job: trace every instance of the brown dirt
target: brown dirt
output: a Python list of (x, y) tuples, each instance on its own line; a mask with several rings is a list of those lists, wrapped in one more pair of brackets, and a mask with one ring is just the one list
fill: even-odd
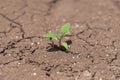
[[(120, 0), (0, 0), (0, 80), (120, 80)], [(55, 32), (62, 25), (67, 22), (70, 22), (71, 26), (71, 30), (68, 34), (72, 36), (66, 36), (64, 40), (71, 40), (72, 42), (68, 53), (61, 51), (47, 51), (45, 47), (48, 47), (49, 40), (42, 37), (42, 35), (50, 30)]]

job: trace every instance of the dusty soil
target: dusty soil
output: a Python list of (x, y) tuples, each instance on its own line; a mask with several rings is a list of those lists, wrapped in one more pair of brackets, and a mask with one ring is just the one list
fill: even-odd
[[(120, 0), (0, 0), (0, 80), (120, 80)], [(66, 52), (58, 50), (54, 51), (55, 50), (47, 50), (49, 40), (42, 37), (45, 32), (51, 31), (55, 32), (62, 25), (68, 21), (71, 25), (70, 33), (69, 31), (68, 36), (63, 39), (67, 40), (71, 40), (73, 42), (70, 46), (69, 52)]]

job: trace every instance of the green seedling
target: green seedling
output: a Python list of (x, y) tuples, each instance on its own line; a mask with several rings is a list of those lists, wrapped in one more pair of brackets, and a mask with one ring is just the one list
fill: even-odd
[(62, 40), (65, 35), (69, 30), (70, 29), (70, 25), (71, 24), (67, 23), (65, 24), (64, 24), (56, 34), (55, 34), (50, 31), (48, 33), (44, 34), (45, 39), (46, 38), (49, 38), (51, 41), (53, 46), (54, 44), (53, 39), (57, 41), (58, 42), (58, 46), (61, 50), (61, 47), (64, 47), (66, 51), (67, 50), (69, 49), (69, 45), (64, 41), (62, 41)]

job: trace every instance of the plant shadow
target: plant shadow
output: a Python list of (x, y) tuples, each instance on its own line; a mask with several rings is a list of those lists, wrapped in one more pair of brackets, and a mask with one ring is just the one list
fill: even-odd
[[(65, 48), (63, 46), (59, 46), (51, 43), (47, 43), (50, 45), (46, 48), (47, 50), (47, 52), (51, 52), (62, 51), (67, 52)], [(66, 40), (68, 41), (64, 41), (69, 45), (73, 44), (72, 43), (72, 41), (70, 40)]]

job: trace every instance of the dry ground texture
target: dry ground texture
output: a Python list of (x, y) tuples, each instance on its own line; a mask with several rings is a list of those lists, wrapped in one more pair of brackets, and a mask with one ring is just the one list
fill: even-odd
[[(0, 0), (0, 80), (120, 80), (120, 0)], [(68, 36), (63, 39), (67, 40), (71, 40), (72, 42), (68, 53), (58, 50), (54, 51), (45, 49), (48, 47), (49, 40), (42, 37), (45, 32), (51, 31), (55, 32), (62, 25), (67, 22), (71, 23), (71, 28)]]

